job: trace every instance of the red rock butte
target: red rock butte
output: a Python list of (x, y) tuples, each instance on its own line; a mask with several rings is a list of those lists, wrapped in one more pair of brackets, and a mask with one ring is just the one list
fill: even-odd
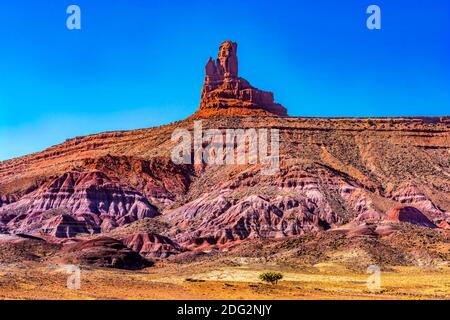
[(218, 57), (215, 62), (211, 57), (205, 67), (206, 74), (202, 91), (200, 108), (194, 116), (204, 117), (216, 115), (226, 116), (227, 115), (266, 115), (287, 116), (287, 109), (281, 105), (274, 102), (274, 96), (272, 92), (263, 91), (253, 87), (248, 81), (238, 76), (238, 70), (237, 43), (230, 41), (224, 41), (220, 47)]

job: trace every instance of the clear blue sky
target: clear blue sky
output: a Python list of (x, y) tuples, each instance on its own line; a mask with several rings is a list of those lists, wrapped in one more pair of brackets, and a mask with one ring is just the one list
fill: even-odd
[[(216, 1), (184, 0), (16, 0), (0, 2), (0, 160), (38, 151), (71, 137), (104, 131), (149, 127), (181, 119), (191, 114), (198, 108), (205, 64), (209, 56), (215, 56), (222, 40), (230, 39), (239, 42), (240, 74), (257, 87), (275, 92), (276, 99), (288, 108), (291, 116), (361, 116), (450, 115), (450, 2), (446, 0), (369, 0), (293, 0), (289, 1), (239, 0)], [(69, 31), (66, 27), (66, 7), (71, 4), (80, 5), (82, 12), (82, 31)], [(366, 8), (372, 3), (382, 8), (382, 31), (371, 31), (366, 28)]]

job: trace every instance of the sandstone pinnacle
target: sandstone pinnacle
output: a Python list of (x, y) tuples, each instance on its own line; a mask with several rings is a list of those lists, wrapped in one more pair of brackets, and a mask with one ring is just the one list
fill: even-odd
[(216, 62), (210, 57), (205, 67), (205, 78), (201, 98), (200, 109), (197, 113), (201, 115), (224, 114), (239, 114), (244, 115), (259, 114), (287, 116), (287, 110), (281, 105), (274, 102), (274, 96), (272, 92), (263, 91), (251, 86), (249, 82), (238, 75), (238, 70), (237, 43), (230, 41), (226, 41), (221, 44)]

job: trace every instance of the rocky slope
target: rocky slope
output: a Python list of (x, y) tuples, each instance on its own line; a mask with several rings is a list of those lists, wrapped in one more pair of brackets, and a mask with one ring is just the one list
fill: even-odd
[[(337, 119), (286, 117), (282, 107), (273, 103), (273, 95), (261, 92), (237, 76), (236, 44), (227, 42), (222, 45), (217, 62), (209, 60), (200, 110), (192, 117), (166, 126), (130, 131), (109, 132), (71, 139), (41, 152), (15, 159), (0, 162), (0, 232), (19, 233), (40, 236), (56, 243), (62, 239), (107, 235), (119, 240), (137, 252), (150, 257), (166, 257), (198, 250), (223, 249), (254, 239), (282, 239), (323, 233), (347, 227), (350, 235), (379, 235), (390, 230), (383, 223), (409, 223), (441, 233), (449, 229), (450, 217), (450, 117), (410, 118)], [(171, 161), (171, 153), (177, 142), (172, 139), (172, 133), (179, 128), (192, 135), (195, 121), (200, 121), (204, 130), (215, 129), (222, 134), (227, 129), (278, 129), (280, 138), (280, 170), (269, 176), (261, 174), (261, 164), (226, 165), (176, 164)], [(150, 227), (142, 228), (143, 221)], [(368, 229), (366, 224), (376, 224)], [(209, 143), (203, 140), (202, 147)]]
[(181, 127), (192, 130), (194, 120), (190, 119), (163, 127), (134, 131), (100, 134), (71, 140), (42, 152), (17, 159), (5, 161), (0, 164), (0, 190), (2, 201), (0, 208), (0, 223), (3, 229), (12, 232), (35, 234), (43, 233), (57, 237), (73, 237), (77, 235), (103, 233), (144, 218), (157, 219), (168, 226), (156, 234), (168, 237), (168, 255), (179, 251), (178, 246), (191, 249), (214, 245), (222, 246), (253, 238), (281, 238), (329, 230), (351, 222), (375, 222), (385, 219), (388, 211), (401, 205), (407, 205), (421, 212), (435, 226), (444, 226), (450, 221), (449, 136), (449, 118), (433, 119), (318, 119), (267, 117), (211, 117), (203, 120), (204, 128), (278, 128), (280, 132), (280, 171), (273, 176), (260, 175), (260, 165), (175, 165), (169, 159), (173, 144), (170, 133), (176, 128)]
[(6, 206), (2, 206), (3, 217), (2, 222), (9, 229), (22, 233), (29, 233), (38, 229), (45, 233), (58, 237), (72, 237), (80, 233), (96, 233), (141, 219), (158, 215), (157, 208), (151, 204), (145, 197), (133, 188), (127, 185), (122, 185), (102, 172), (89, 170), (90, 171), (69, 171), (41, 185), (35, 190), (25, 195), (19, 200)]

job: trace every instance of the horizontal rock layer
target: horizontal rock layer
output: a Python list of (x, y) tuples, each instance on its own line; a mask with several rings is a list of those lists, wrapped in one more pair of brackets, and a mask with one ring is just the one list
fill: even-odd
[[(133, 232), (121, 237), (130, 247), (146, 256), (164, 257), (190, 250), (216, 246), (222, 247), (257, 238), (279, 239), (337, 229), (350, 223), (357, 226), (369, 223), (383, 224), (389, 215), (389, 210), (400, 205), (412, 207), (421, 212), (436, 228), (446, 229), (450, 221), (450, 194), (448, 158), (450, 135), (448, 118), (342, 119), (310, 119), (248, 116), (244, 117), (210, 118), (203, 121), (203, 128), (275, 128), (280, 130), (280, 170), (273, 176), (262, 176), (260, 165), (174, 165), (170, 160), (170, 153), (174, 145), (170, 135), (177, 128), (193, 129), (193, 121), (187, 120), (162, 127), (132, 131), (107, 133), (72, 139), (39, 153), (16, 159), (0, 162), (0, 225), (2, 232), (38, 234), (61, 238), (71, 238), (83, 234), (109, 233), (120, 227), (148, 219), (164, 222), (165, 228), (156, 232)], [(360, 228), (349, 236), (378, 234), (389, 231)], [(413, 222), (417, 219), (402, 219), (400, 214), (398, 221)]]

